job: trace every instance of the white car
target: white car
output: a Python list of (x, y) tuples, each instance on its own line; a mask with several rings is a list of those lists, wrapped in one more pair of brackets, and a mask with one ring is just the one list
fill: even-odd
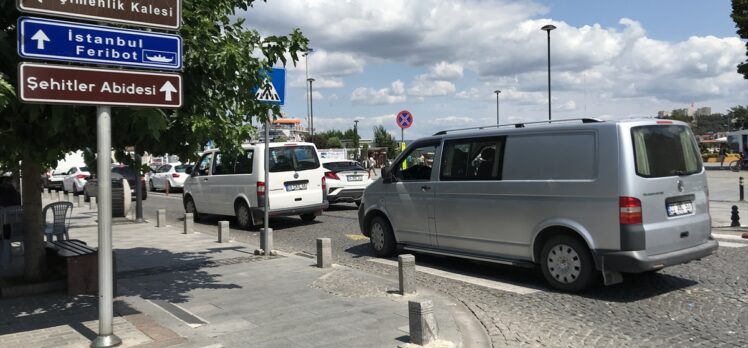
[(74, 166), (69, 169), (66, 175), (63, 180), (63, 191), (67, 193), (67, 192), (71, 192), (75, 194), (82, 193), (87, 180), (90, 176), (90, 172), (88, 171), (88, 167), (82, 167)]
[(63, 188), (63, 181), (67, 173), (63, 171), (54, 171), (47, 174), (46, 187), (47, 189), (62, 190)]
[(357, 206), (360, 205), (362, 195), (366, 187), (373, 182), (369, 171), (361, 166), (358, 162), (347, 160), (325, 160), (322, 165), (326, 170), (325, 175), (328, 193), (327, 191), (328, 200), (331, 204), (338, 202), (355, 202)]
[(184, 186), (185, 181), (189, 176), (189, 174), (185, 173), (186, 169), (192, 165), (188, 165), (179, 163), (171, 163), (169, 164), (165, 164), (159, 167), (155, 172), (151, 173), (149, 180), (149, 186), (151, 191), (162, 190), (166, 190), (167, 186), (171, 189), (177, 188), (181, 190)]

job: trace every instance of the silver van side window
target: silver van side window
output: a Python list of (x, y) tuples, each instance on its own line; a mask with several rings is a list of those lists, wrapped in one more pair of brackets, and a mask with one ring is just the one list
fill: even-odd
[(519, 135), (512, 135), (507, 137), (503, 169), (503, 180), (587, 180), (594, 179), (597, 175), (597, 156), (596, 133), (589, 132), (575, 133), (554, 133)]
[(435, 157), (438, 145), (433, 143), (414, 148), (397, 163), (393, 168), (393, 176), (399, 181), (426, 181), (430, 180)]
[(478, 138), (451, 140), (445, 142), (444, 151), (442, 158), (442, 164), (440, 172), (440, 180), (446, 181), (469, 180), (501, 180), (501, 172), (503, 152), (504, 137), (492, 137), (490, 138)]
[(211, 160), (213, 153), (208, 153), (204, 155), (195, 167), (195, 170), (194, 170), (192, 175), (197, 176), (204, 176), (209, 174), (210, 168)]

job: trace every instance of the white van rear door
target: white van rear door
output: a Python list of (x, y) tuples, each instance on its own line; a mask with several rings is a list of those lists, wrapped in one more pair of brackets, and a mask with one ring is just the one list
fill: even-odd
[(317, 204), (322, 204), (323, 200), (322, 183), (323, 172), (316, 149), (312, 144), (288, 144), (279, 146), (271, 146), (270, 153), (270, 177), (269, 198), (271, 211), (302, 207)]

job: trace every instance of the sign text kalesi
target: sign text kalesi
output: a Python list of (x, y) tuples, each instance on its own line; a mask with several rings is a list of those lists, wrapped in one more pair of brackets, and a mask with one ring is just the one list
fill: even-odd
[(18, 6), (21, 11), (70, 18), (76, 18), (106, 22), (111, 22), (176, 30), (181, 26), (181, 0), (43, 0), (17, 0)]

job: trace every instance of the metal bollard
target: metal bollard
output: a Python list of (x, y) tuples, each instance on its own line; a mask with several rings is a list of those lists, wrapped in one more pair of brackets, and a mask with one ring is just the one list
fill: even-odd
[(412, 294), (416, 293), (416, 279), (415, 259), (414, 255), (408, 254), (398, 255), (399, 281), (400, 293), (403, 295)]
[(193, 233), (194, 229), (194, 217), (193, 213), (185, 213), (184, 216), (184, 225), (183, 234), (188, 234)]
[(740, 201), (744, 201), (744, 178), (741, 176), (739, 179), (739, 199)]
[(433, 310), (434, 310), (433, 302), (430, 300), (424, 300), (420, 301), (408, 301), (410, 342), (416, 344), (424, 346), (430, 344), (438, 339), (438, 325), (434, 316)]
[(734, 204), (731, 209), (731, 227), (741, 227), (739, 214), (738, 210), (738, 207)]
[(230, 241), (230, 226), (228, 221), (219, 221), (218, 224), (218, 243), (226, 243)]
[(90, 197), (89, 204), (89, 208), (92, 210), (97, 210), (97, 198), (95, 197)]
[(164, 209), (158, 209), (157, 212), (157, 227), (161, 228), (166, 226), (166, 210)]
[(260, 245), (262, 249), (265, 256), (271, 256), (273, 252), (273, 229), (268, 227), (267, 232), (263, 227), (260, 231)]
[(331, 238), (317, 238), (316, 242), (317, 252), (317, 267), (322, 268), (328, 268), (332, 266), (331, 245)]

